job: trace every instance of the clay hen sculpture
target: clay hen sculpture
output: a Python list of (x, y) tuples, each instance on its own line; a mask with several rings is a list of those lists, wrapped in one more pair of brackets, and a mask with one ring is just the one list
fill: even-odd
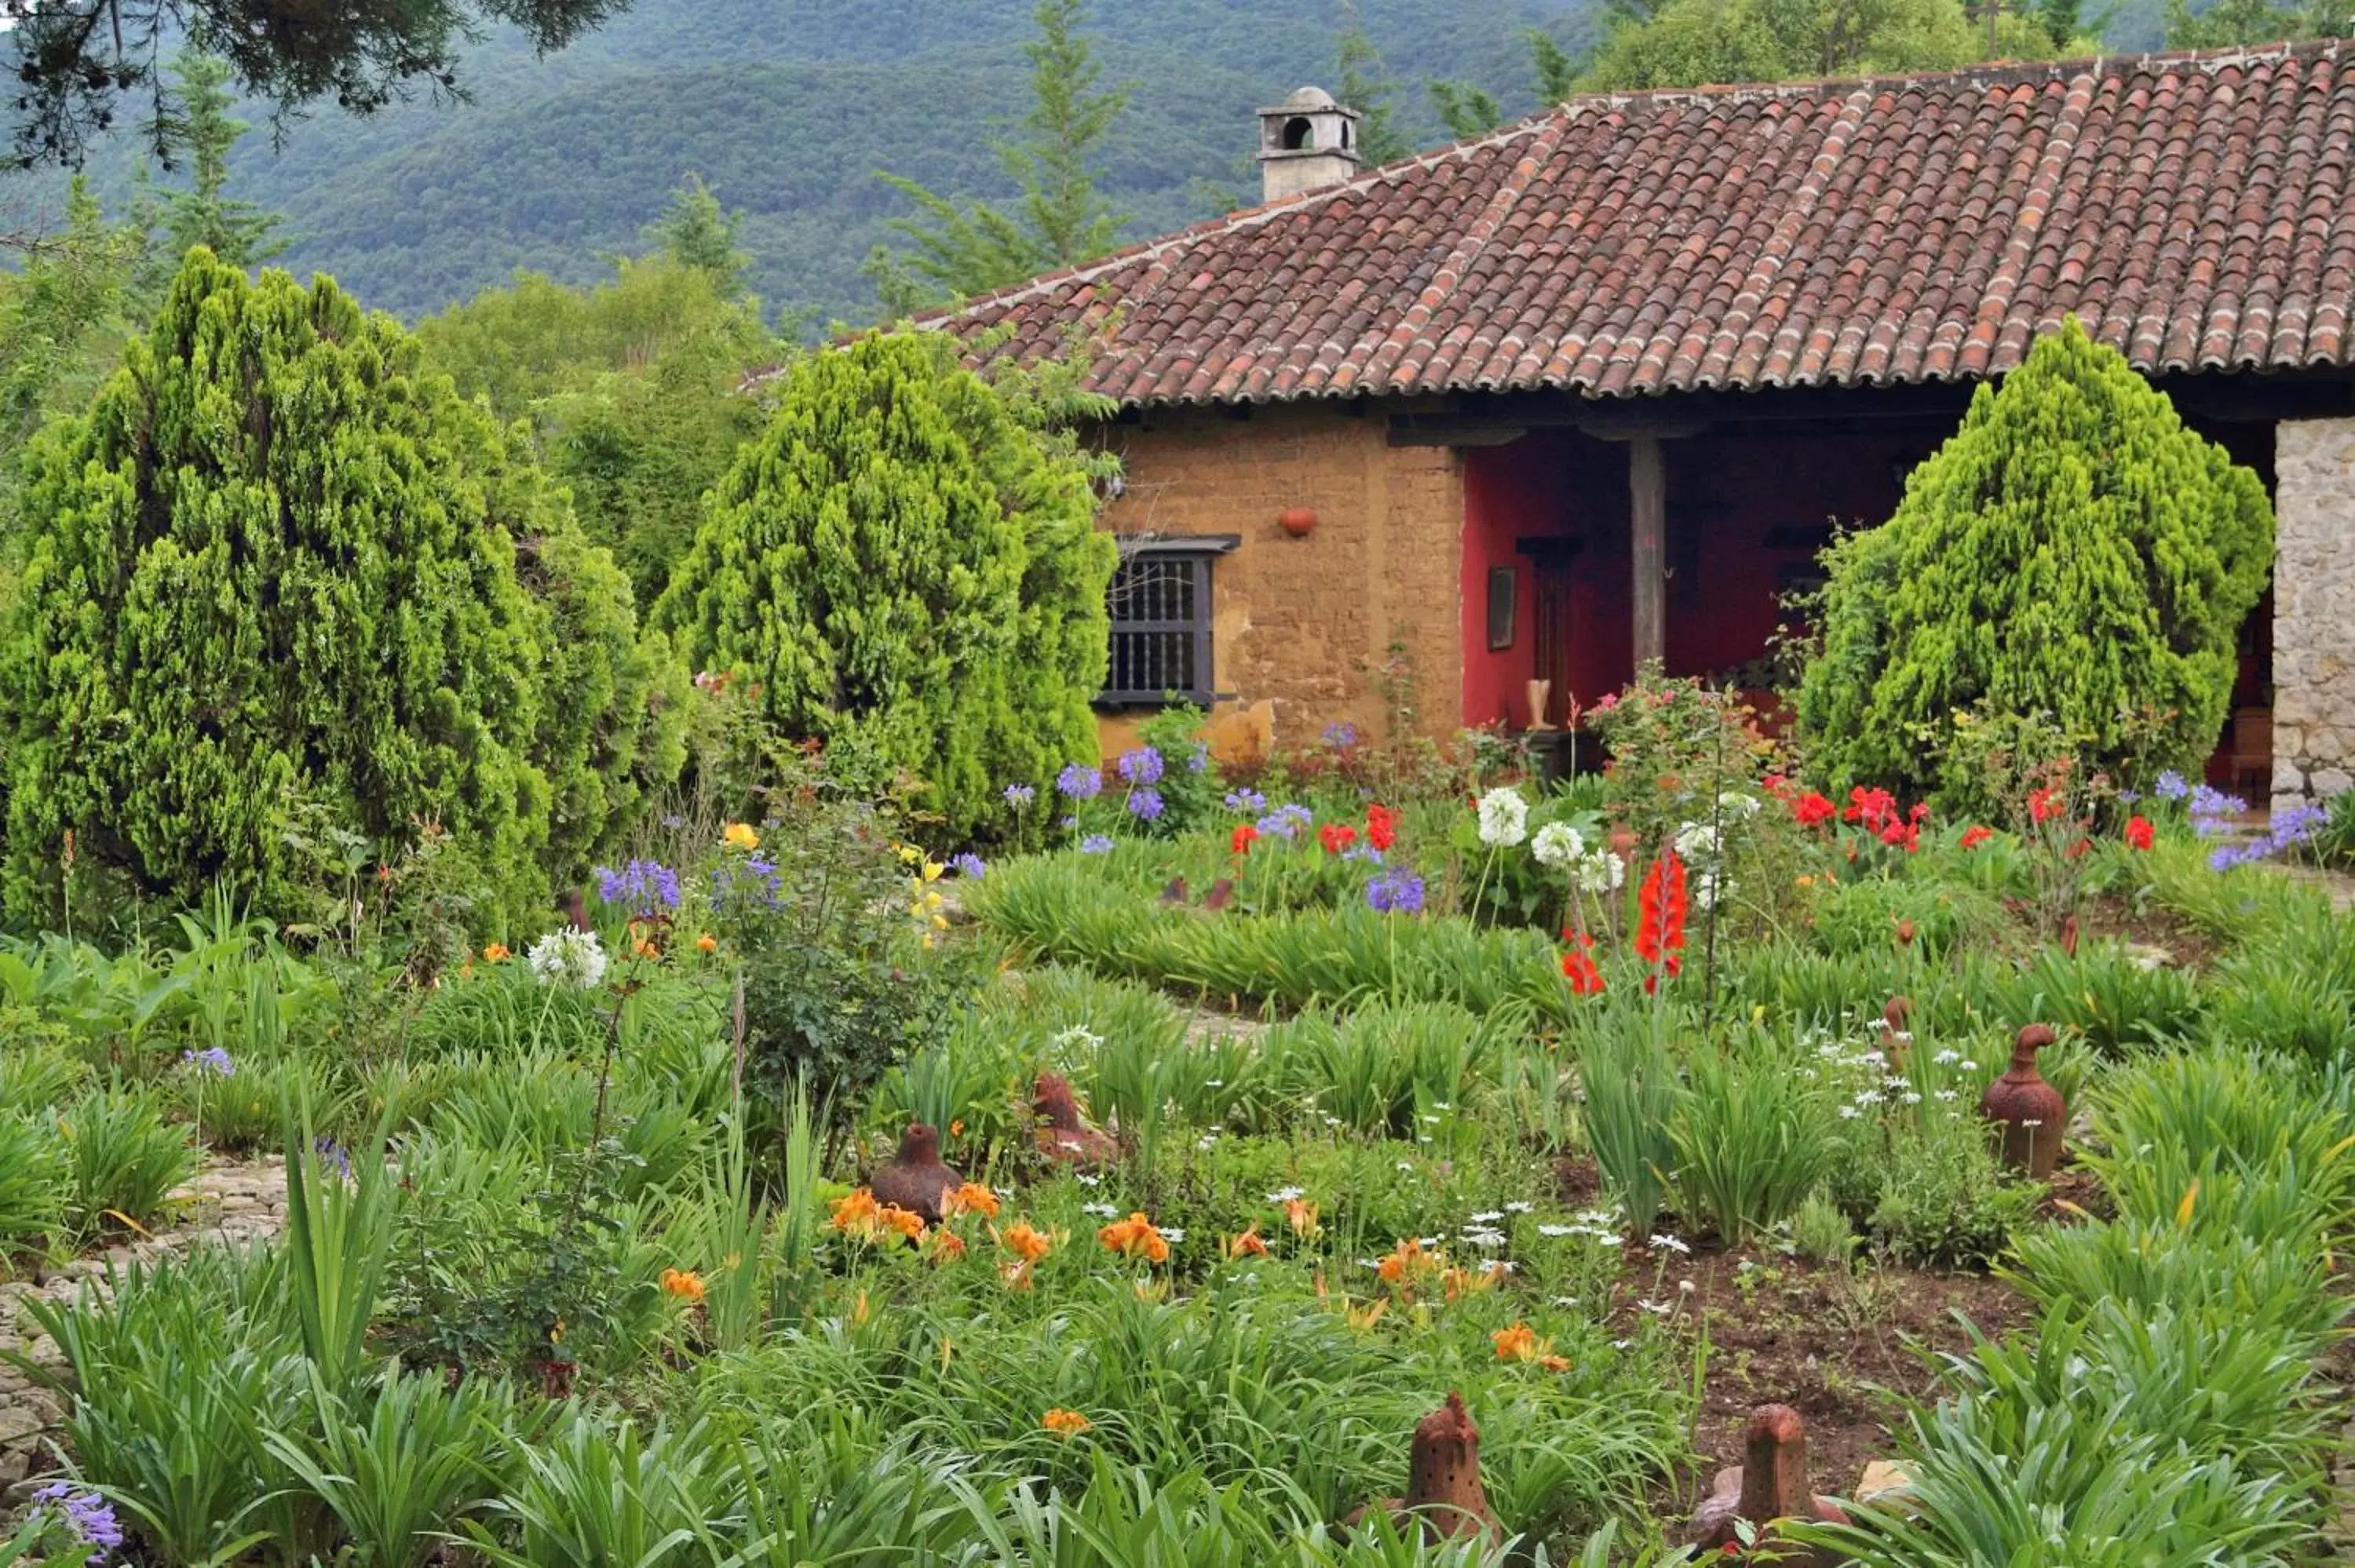
[(1081, 1166), (1094, 1166), (1113, 1162), (1118, 1156), (1118, 1143), (1107, 1134), (1088, 1125), (1081, 1114), (1069, 1081), (1058, 1074), (1040, 1074), (1034, 1089), (1034, 1109), (1040, 1120), (1035, 1135), (1039, 1151), (1052, 1160)]
[[(1772, 1520), (1793, 1519), (1847, 1524), (1849, 1517), (1829, 1500), (1813, 1494), (1806, 1474), (1804, 1423), (1796, 1411), (1785, 1404), (1768, 1404), (1754, 1411), (1745, 1430), (1745, 1464), (1719, 1470), (1710, 1493), (1695, 1514), (1689, 1540), (1705, 1550), (1716, 1550), (1737, 1542), (1737, 1521), (1746, 1520), (1762, 1533)], [(1778, 1544), (1776, 1561), (1813, 1568), (1828, 1568), (1842, 1559), (1827, 1549)]]
[(1988, 1086), (1982, 1098), (1981, 1112), (2000, 1128), (2000, 1151), (2005, 1163), (2027, 1171), (2032, 1179), (2046, 1180), (2051, 1177), (2067, 1128), (2068, 1107), (2061, 1093), (2041, 1077), (2037, 1063), (2037, 1052), (2055, 1042), (2055, 1031), (2044, 1024), (2030, 1024), (2019, 1031), (2008, 1070)]
[(1419, 1520), (1423, 1540), (1429, 1543), (1479, 1535), (1494, 1538), (1501, 1527), (1487, 1501), (1478, 1469), (1478, 1434), (1458, 1393), (1451, 1391), (1444, 1404), (1419, 1421), (1413, 1434), (1406, 1496), (1383, 1499), (1354, 1512), (1346, 1522), (1353, 1528), (1376, 1509), (1386, 1511), (1402, 1526), (1409, 1520)]
[(938, 1129), (928, 1124), (912, 1123), (904, 1130), (895, 1159), (873, 1171), (868, 1185), (878, 1202), (914, 1212), (929, 1224), (941, 1222), (944, 1199), (963, 1184), (961, 1174), (940, 1160)]

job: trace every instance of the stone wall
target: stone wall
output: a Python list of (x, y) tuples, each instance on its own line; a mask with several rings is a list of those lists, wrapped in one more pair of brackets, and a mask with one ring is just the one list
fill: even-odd
[[(1103, 441), (1124, 459), (1124, 491), (1106, 517), (1111, 528), (1166, 535), (1240, 535), (1241, 545), (1214, 566), (1213, 652), (1217, 689), (1235, 695), (1213, 721), (1219, 750), (1231, 757), (1314, 743), (1327, 724), (1347, 718), (1370, 738), (1381, 728), (1382, 702), (1365, 668), (1381, 660), (1393, 636), (1402, 637), (1416, 668), (1419, 727), (1433, 735), (1451, 735), (1460, 723), (1459, 576), (1464, 496), (1461, 460), (1445, 448), (1391, 448), (1384, 416), (1311, 404), (1255, 406), (1246, 419), (1220, 410), (1165, 411), (1104, 429)], [(1293, 538), (1278, 524), (1278, 514), (1298, 505), (1315, 509), (1318, 523), (1306, 537)], [(1127, 726), (1114, 717), (1104, 726), (1108, 751), (1124, 745)]]
[(2277, 551), (2275, 569), (2273, 800), (2276, 807), (2307, 796), (2329, 796), (2355, 787), (2355, 418), (2282, 422), (2275, 429), (2275, 501)]

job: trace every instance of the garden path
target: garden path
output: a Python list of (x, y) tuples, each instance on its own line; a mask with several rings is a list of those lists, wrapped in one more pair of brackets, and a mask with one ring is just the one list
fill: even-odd
[(2323, 887), (2329, 896), (2334, 909), (2342, 914), (2355, 913), (2355, 874), (2296, 865), (2279, 865), (2275, 868), (2282, 874), (2298, 881), (2310, 883)]
[[(62, 1352), (23, 1308), (28, 1297), (68, 1302), (88, 1289), (102, 1297), (110, 1290), (109, 1273), (137, 1261), (179, 1256), (200, 1245), (243, 1245), (275, 1235), (284, 1224), (285, 1173), (282, 1156), (249, 1160), (214, 1160), (174, 1195), (173, 1207), (180, 1222), (52, 1268), (37, 1270), (27, 1278), (0, 1282), (0, 1351), (19, 1354), (40, 1369), (54, 1369)], [(63, 1401), (25, 1368), (0, 1360), (0, 1489), (6, 1506), (20, 1504), (29, 1474), (44, 1465), (45, 1440), (63, 1414)]]

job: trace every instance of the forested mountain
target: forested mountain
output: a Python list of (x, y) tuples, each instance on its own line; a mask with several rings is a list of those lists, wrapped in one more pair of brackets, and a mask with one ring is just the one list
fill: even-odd
[[(627, 14), (565, 51), (541, 59), (514, 41), (492, 38), (467, 62), (474, 103), (400, 105), (364, 121), (327, 113), (293, 126), (277, 152), (258, 133), (237, 150), (235, 188), (250, 201), (288, 213), (293, 242), (279, 264), (332, 273), (368, 303), (412, 316), (461, 299), (525, 266), (575, 282), (606, 275), (599, 253), (630, 249), (686, 174), (699, 174), (746, 218), (739, 238), (755, 259), (751, 281), (772, 308), (855, 319), (875, 309), (858, 266), (910, 204), (875, 177), (879, 169), (911, 175), (944, 195), (1004, 195), (991, 137), (1025, 108), (1032, 0), (639, 0)], [(1541, 24), (1575, 44), (1590, 27), (1585, 0), (1095, 0), (1087, 20), (1107, 81), (1135, 84), (1105, 158), (1105, 185), (1135, 240), (1217, 211), (1255, 191), (1253, 111), (1304, 82), (1333, 82), (1337, 31), (1359, 21), (1400, 84), (1399, 115), (1421, 142), (1441, 136), (1423, 85), (1428, 78), (1463, 78), (1495, 86), (1511, 113), (1531, 109), (1527, 29)]]

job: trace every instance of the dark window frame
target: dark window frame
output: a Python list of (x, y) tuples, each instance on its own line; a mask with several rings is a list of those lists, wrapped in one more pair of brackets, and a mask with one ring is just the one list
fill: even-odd
[[(1208, 708), (1217, 698), (1213, 641), (1215, 561), (1240, 546), (1241, 535), (1173, 535), (1122, 540), (1121, 563), (1107, 591), (1111, 623), (1107, 684), (1094, 701), (1102, 708), (1159, 707), (1179, 701)], [(1190, 613), (1178, 617), (1137, 614), (1135, 609), (1163, 608), (1140, 601), (1158, 598), (1122, 580), (1135, 567), (1146, 567), (1159, 575), (1179, 570), (1186, 574), (1184, 593)], [(1156, 687), (1137, 683), (1141, 677), (1163, 670), (1181, 678)]]

